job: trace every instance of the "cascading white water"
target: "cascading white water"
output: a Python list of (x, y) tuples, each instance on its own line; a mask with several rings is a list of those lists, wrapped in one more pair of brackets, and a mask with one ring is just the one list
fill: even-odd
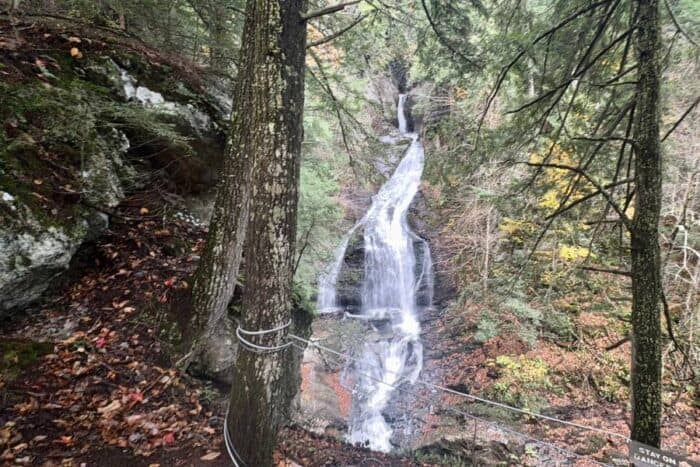
[(366, 319), (377, 332), (376, 336), (367, 341), (352, 368), (346, 370), (353, 383), (353, 405), (349, 422), (348, 440), (353, 443), (367, 444), (371, 449), (388, 452), (391, 448), (392, 429), (383, 414), (393, 395), (395, 386), (407, 381), (414, 383), (422, 368), (422, 345), (420, 341), (420, 324), (417, 317), (419, 306), (417, 296), (421, 293), (420, 305), (431, 306), (433, 281), (431, 256), (427, 242), (411, 231), (407, 219), (408, 209), (419, 188), (424, 162), (424, 150), (416, 134), (406, 133), (407, 125), (404, 110), (406, 95), (400, 95), (397, 109), (400, 134), (411, 139), (410, 147), (391, 177), (374, 197), (367, 213), (346, 235), (336, 253), (334, 262), (320, 281), (318, 305), (323, 312), (338, 311), (336, 285), (350, 237), (362, 226), (364, 239), (364, 275), (362, 283), (362, 306), (360, 315), (345, 315)]
[(405, 113), (406, 94), (400, 94), (399, 97), (397, 109), (398, 126), (400, 134), (406, 134), (408, 130), (407, 127), (407, 121)]

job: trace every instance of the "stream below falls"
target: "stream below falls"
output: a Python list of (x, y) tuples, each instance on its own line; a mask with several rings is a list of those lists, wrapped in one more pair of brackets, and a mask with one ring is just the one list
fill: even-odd
[[(336, 251), (334, 260), (319, 280), (318, 306), (322, 313), (338, 313), (344, 319), (363, 320), (371, 329), (364, 343), (353, 357), (353, 361), (344, 370), (344, 380), (351, 391), (352, 403), (348, 423), (347, 440), (353, 444), (360, 443), (378, 451), (389, 452), (392, 447), (393, 428), (385, 413), (395, 397), (398, 385), (415, 383), (423, 367), (423, 352), (419, 314), (432, 304), (433, 274), (429, 243), (411, 231), (408, 221), (408, 210), (418, 190), (424, 166), (424, 150), (417, 134), (408, 132), (405, 109), (406, 94), (399, 95), (397, 113), (399, 136), (383, 138), (389, 142), (410, 141), (410, 145), (394, 172), (373, 198), (369, 210), (347, 233)], [(346, 312), (339, 304), (337, 295), (338, 277), (344, 262), (349, 241), (357, 233), (362, 233), (364, 255), (362, 276), (358, 285), (361, 289), (361, 305), (356, 313)]]

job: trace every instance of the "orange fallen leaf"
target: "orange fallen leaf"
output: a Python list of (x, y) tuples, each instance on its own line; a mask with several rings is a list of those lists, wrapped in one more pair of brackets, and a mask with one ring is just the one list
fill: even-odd
[(67, 446), (70, 446), (74, 444), (74, 441), (72, 436), (62, 436), (59, 438), (59, 442)]

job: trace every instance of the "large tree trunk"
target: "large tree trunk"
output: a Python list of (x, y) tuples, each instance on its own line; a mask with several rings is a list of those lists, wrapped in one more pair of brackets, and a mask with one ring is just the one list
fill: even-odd
[(656, 447), (660, 446), (662, 376), (660, 307), (662, 287), (658, 228), (662, 196), (662, 166), (659, 135), (660, 52), (660, 37), (657, 0), (638, 0), (639, 14), (636, 46), (638, 63), (637, 90), (637, 118), (634, 129), (637, 201), (631, 231), (632, 287), (632, 323), (633, 333), (632, 368), (632, 439)]
[[(241, 328), (250, 331), (268, 330), (283, 326), (291, 320), (291, 293), (297, 208), (297, 193), (302, 135), (306, 26), (300, 17), (306, 0), (248, 0), (246, 11), (246, 32), (242, 45), (247, 50), (242, 67), (255, 69), (255, 83), (251, 89), (254, 105), (247, 109), (248, 132), (252, 135), (250, 151), (256, 154), (253, 179), (254, 191), (245, 249), (246, 263)], [(270, 465), (285, 400), (288, 393), (285, 366), (289, 361), (286, 356), (290, 349), (255, 354), (242, 346), (237, 354), (227, 427), (230, 440), (241, 460), (248, 466)], [(277, 346), (286, 342), (286, 330), (248, 338), (261, 346)]]
[(241, 51), (241, 61), (252, 65), (241, 67), (234, 89), (231, 134), (225, 157), (222, 180), (219, 184), (205, 249), (195, 276), (192, 291), (192, 317), (187, 336), (192, 342), (190, 359), (207, 368), (210, 364), (206, 355), (207, 348), (202, 346), (221, 323), (233, 295), (241, 261), (251, 199), (251, 182), (256, 151), (254, 144), (253, 111), (260, 107), (261, 96), (255, 89), (261, 87), (266, 78), (259, 75), (260, 69), (255, 64), (260, 52), (253, 47), (256, 39), (256, 25), (249, 21), (245, 21), (243, 36), (244, 46)]

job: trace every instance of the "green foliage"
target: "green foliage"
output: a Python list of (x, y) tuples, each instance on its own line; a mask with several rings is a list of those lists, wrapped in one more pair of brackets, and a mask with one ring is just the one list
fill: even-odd
[(41, 357), (49, 353), (53, 350), (53, 344), (26, 340), (4, 340), (0, 342), (0, 384), (4, 379), (5, 383), (17, 377), (24, 371), (29, 368)]
[(541, 312), (519, 298), (511, 298), (501, 305), (499, 311), (484, 310), (478, 322), (474, 337), (475, 341), (483, 343), (494, 337), (499, 335), (504, 332), (515, 333), (526, 343), (532, 348), (536, 346), (538, 337), (540, 336), (545, 320)]
[(299, 285), (301, 295), (307, 299), (315, 292), (315, 285), (318, 273), (329, 260), (333, 242), (338, 237), (333, 227), (341, 217), (341, 213), (334, 199), (339, 189), (338, 183), (329, 172), (327, 165), (322, 163), (317, 164), (303, 163), (301, 173), (297, 236), (297, 254), (302, 254), (299, 266), (296, 271), (295, 278)]
[(517, 317), (519, 324), (517, 331), (522, 340), (527, 343), (530, 347), (535, 347), (540, 331), (542, 316), (540, 312), (532, 307), (527, 303), (517, 298), (513, 298), (508, 300), (505, 304), (505, 308), (509, 309)]
[(340, 188), (338, 177), (339, 163), (333, 156), (332, 133), (328, 120), (308, 114), (305, 118), (305, 128), (307, 143), (303, 154), (300, 176), (296, 250), (299, 256), (297, 268), (295, 272), (295, 288), (301, 303), (308, 309), (313, 309), (312, 300), (314, 296), (319, 272), (328, 264), (334, 248), (340, 236), (342, 212), (336, 199)]
[(474, 335), (474, 340), (480, 343), (484, 343), (496, 336), (499, 335), (499, 322), (493, 317), (488, 314), (484, 314), (480, 319), (477, 325), (477, 329)]
[(536, 411), (543, 407), (545, 402), (542, 396), (552, 387), (550, 376), (550, 369), (544, 361), (538, 358), (529, 358), (523, 355), (513, 357), (502, 354), (488, 364), (498, 372), (497, 382), (493, 384), (486, 390), (486, 394), (501, 402)]
[(103, 28), (108, 28), (118, 32), (122, 30), (128, 35), (137, 37), (158, 50), (179, 54), (183, 58), (210, 65), (219, 73), (226, 73), (233, 69), (242, 29), (244, 0), (138, 0), (113, 0), (97, 2), (93, 0), (67, 0), (59, 2), (53, 2), (49, 5), (38, 0), (26, 0), (20, 3), (20, 7), (29, 10), (64, 16)]

